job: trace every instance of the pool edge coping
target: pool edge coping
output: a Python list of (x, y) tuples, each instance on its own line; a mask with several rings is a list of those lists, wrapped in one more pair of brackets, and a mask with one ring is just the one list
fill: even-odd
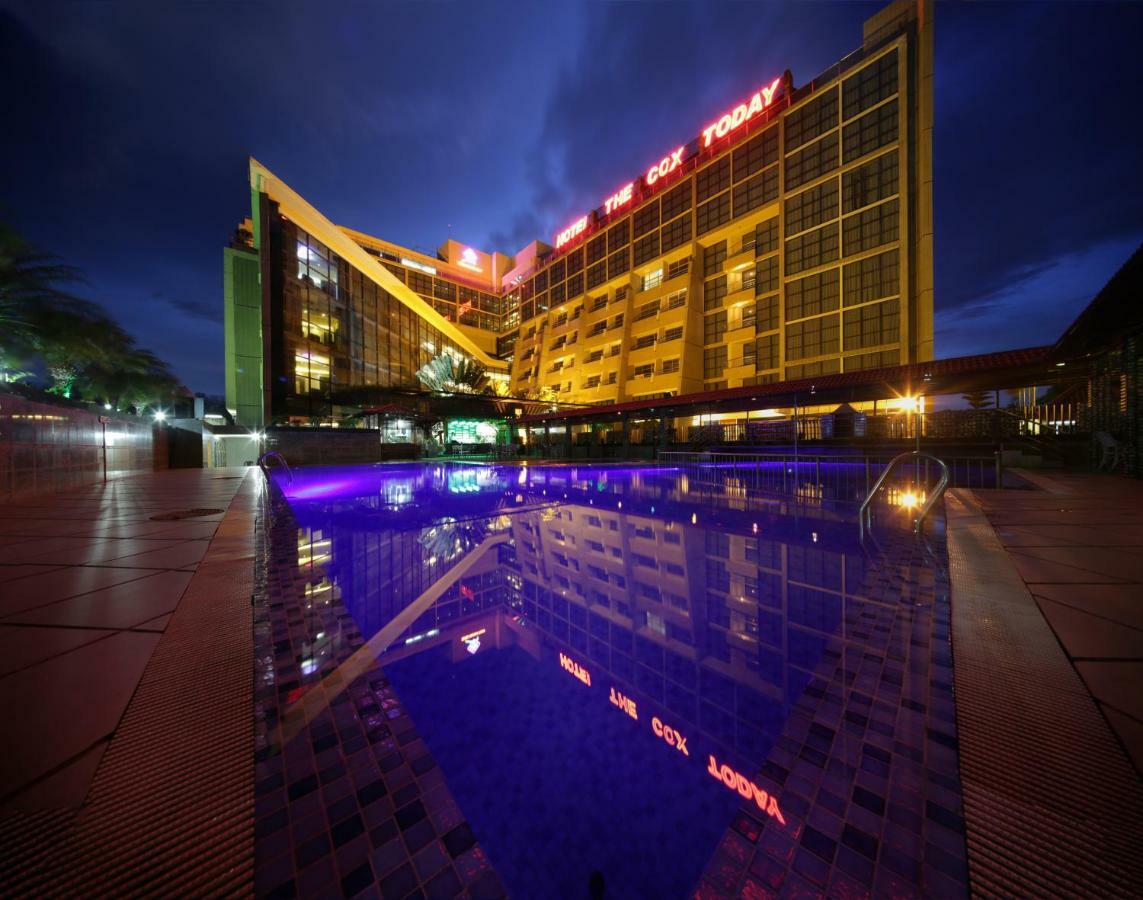
[(965, 814), (970, 890), (981, 895), (1055, 894), (1125, 896), (1143, 879), (1143, 865), (1134, 849), (1143, 832), (1143, 788), (1118, 741), (1060, 645), (998, 536), (969, 489), (951, 489), (946, 496), (946, 510), (960, 770)]

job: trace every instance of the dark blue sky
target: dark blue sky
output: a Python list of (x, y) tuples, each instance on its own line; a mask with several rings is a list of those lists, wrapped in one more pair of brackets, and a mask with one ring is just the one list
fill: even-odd
[[(248, 208), (246, 156), (255, 155), (336, 222), (430, 252), (448, 237), (509, 253), (587, 210), (757, 86), (789, 67), (801, 85), (860, 44), (862, 21), (882, 4), (423, 4), (0, 2), (0, 214), (36, 243), (87, 272), (83, 294), (102, 303), (196, 390), (222, 392), (221, 248)], [(935, 158), (937, 356), (1051, 342), (1143, 238), (1143, 119), (1139, 115), (1143, 4), (981, 4), (938, 4)]]

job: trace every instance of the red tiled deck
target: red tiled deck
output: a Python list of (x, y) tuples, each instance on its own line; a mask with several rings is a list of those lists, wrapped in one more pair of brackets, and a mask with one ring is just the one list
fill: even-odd
[(976, 492), (976, 498), (1067, 655), (1140, 772), (1143, 773), (1143, 483), (1112, 476), (1024, 473), (1043, 491)]
[[(173, 891), (250, 888), (250, 869), (234, 862), (252, 846), (250, 815), (232, 814), (252, 802), (250, 597), (253, 574), (253, 507), (262, 482), (241, 469), (166, 472), (136, 476), (0, 506), (0, 718), (0, 868), (6, 872), (4, 890), (38, 894), (52, 889), (93, 891), (165, 884)], [(178, 520), (155, 520), (153, 516), (195, 509), (219, 512)], [(201, 761), (213, 757), (219, 765), (203, 771)], [(216, 850), (205, 863), (200, 851), (213, 845)]]

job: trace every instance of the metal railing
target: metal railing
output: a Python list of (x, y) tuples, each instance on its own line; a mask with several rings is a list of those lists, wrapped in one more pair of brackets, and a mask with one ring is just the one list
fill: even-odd
[[(702, 451), (660, 451), (656, 458), (660, 466), (694, 467), (692, 478), (702, 479), (704, 472), (716, 473), (731, 469), (752, 489), (789, 492), (810, 479), (814, 484), (831, 486), (837, 498), (859, 501), (869, 493), (874, 483), (894, 459), (891, 454), (761, 453)], [(967, 456), (945, 457), (951, 486), (974, 489), (1000, 487), (1003, 482), (1002, 456), (998, 453), (987, 456)], [(934, 458), (923, 453), (912, 462), (915, 478), (927, 484)]]
[(914, 519), (914, 533), (920, 533), (925, 518), (935, 503), (943, 494), (949, 483), (950, 473), (947, 464), (936, 456), (918, 451), (908, 451), (893, 458), (889, 463), (863, 501), (859, 510), (859, 527), (863, 536), (867, 523), (871, 524), (869, 508), (874, 498), (897, 464), (905, 460), (917, 462), (923, 458), (937, 463), (942, 471), (935, 490), (928, 492)]
[(269, 462), (273, 459), (277, 459), (286, 473), (290, 484), (293, 482), (293, 474), (283, 454), (278, 451), (268, 451), (259, 456), (257, 463), (268, 481), (270, 480), (270, 469)]

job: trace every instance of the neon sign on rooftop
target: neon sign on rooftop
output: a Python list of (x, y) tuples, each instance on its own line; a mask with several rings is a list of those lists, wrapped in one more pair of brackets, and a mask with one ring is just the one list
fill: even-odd
[[(762, 87), (745, 100), (704, 128), (690, 153), (686, 153), (687, 145), (679, 147), (651, 166), (643, 176), (643, 181), (648, 189), (675, 171), (702, 149), (707, 149), (716, 141), (734, 132), (772, 105), (778, 95), (781, 77), (774, 79), (769, 85)], [(603, 205), (604, 215), (608, 216), (630, 204), (635, 197), (635, 181), (628, 183), (606, 199)], [(554, 235), (554, 245), (558, 250), (585, 232), (592, 214), (588, 212)]]

